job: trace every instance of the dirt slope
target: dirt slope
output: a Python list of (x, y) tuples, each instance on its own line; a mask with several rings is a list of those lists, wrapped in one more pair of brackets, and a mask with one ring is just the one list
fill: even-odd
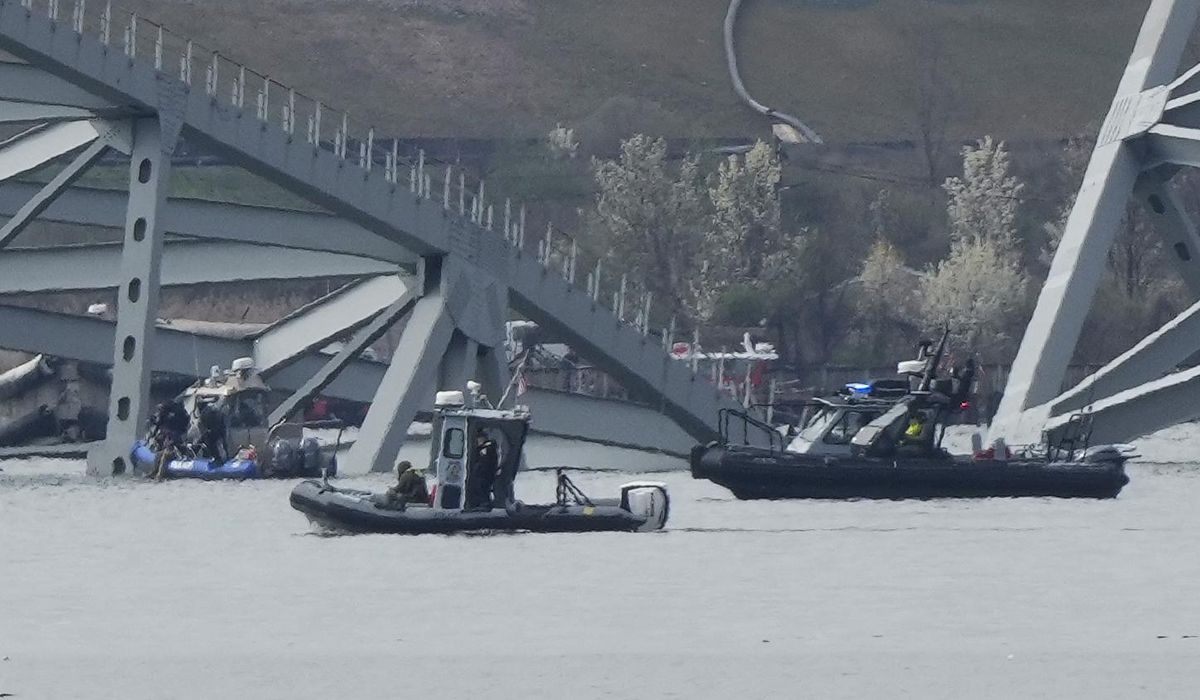
[[(242, 61), (397, 133), (412, 136), (500, 137), (541, 135), (557, 121), (602, 128), (642, 128), (678, 136), (739, 136), (763, 132), (763, 123), (736, 103), (725, 74), (720, 31), (726, 0), (134, 0), (131, 6)], [(1109, 102), (1148, 0), (756, 0), (747, 4), (741, 31), (743, 70), (751, 90), (764, 101), (801, 115), (833, 141), (911, 138), (919, 86), (932, 54), (938, 57), (945, 77), (938, 81), (954, 102), (952, 137), (991, 132), (1015, 139), (1062, 134), (1096, 118)]]

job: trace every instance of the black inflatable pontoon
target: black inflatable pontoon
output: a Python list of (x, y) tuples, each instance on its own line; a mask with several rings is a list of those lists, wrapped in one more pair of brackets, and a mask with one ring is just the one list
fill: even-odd
[[(929, 342), (922, 343), (918, 359), (898, 364), (901, 385), (914, 388), (895, 393), (891, 379), (886, 391), (877, 391), (873, 383), (847, 385), (847, 393), (813, 400), (806, 422), (790, 442), (775, 428), (742, 411), (722, 410), (719, 419), (722, 440), (694, 448), (689, 459), (692, 476), (722, 485), (742, 499), (803, 498), (845, 499), (962, 498), (1040, 496), (1071, 498), (1113, 498), (1129, 482), (1123, 466), (1129, 457), (1128, 446), (1088, 446), (1091, 432), (1087, 416), (1073, 417), (1047, 444), (1013, 457), (1002, 443), (974, 457), (953, 457), (940, 447), (947, 420), (966, 405), (974, 374), (973, 362), (944, 380), (936, 375), (945, 349), (947, 333), (935, 352)], [(741, 444), (733, 443), (729, 426), (740, 423)]]
[(777, 499), (788, 498), (849, 499), (960, 498), (1040, 496), (1070, 498), (1114, 498), (1129, 481), (1124, 469), (1125, 458), (1115, 450), (1095, 452), (1081, 461), (1055, 462), (1044, 460), (978, 460), (948, 457), (887, 459), (843, 457), (823, 457), (757, 448), (713, 445), (694, 447), (691, 458), (691, 475), (725, 486), (739, 499)]
[(565, 473), (566, 468), (558, 468), (556, 503), (545, 505), (525, 505), (514, 498), (513, 487), (531, 417), (523, 407), (507, 410), (476, 406), (487, 398), (473, 395), (468, 406), (461, 391), (437, 392), (431, 444), (432, 493), (426, 501), (422, 495), (400, 497), (396, 494), (336, 488), (323, 481), (307, 480), (293, 488), (290, 504), (323, 529), (355, 533), (440, 534), (487, 531), (576, 532), (660, 530), (668, 518), (669, 502), (665, 485), (655, 482), (633, 482), (622, 485), (619, 499), (594, 500), (585, 495)]
[[(666, 491), (661, 484), (634, 483), (623, 485), (621, 498), (543, 505), (527, 505), (514, 502), (507, 507), (482, 510), (451, 510), (434, 508), (424, 504), (391, 505), (379, 495), (364, 491), (339, 489), (315, 480), (307, 480), (297, 485), (290, 494), (291, 505), (306, 515), (311, 522), (326, 530), (351, 533), (435, 534), (501, 531), (556, 532), (641, 531), (662, 529), (667, 517)], [(631, 509), (640, 501), (654, 502), (656, 506), (635, 514)]]

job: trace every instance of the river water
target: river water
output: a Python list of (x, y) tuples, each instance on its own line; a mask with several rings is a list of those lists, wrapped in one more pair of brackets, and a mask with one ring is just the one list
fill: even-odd
[[(663, 533), (463, 536), (317, 536), (286, 501), (292, 482), (201, 483), (86, 480), (78, 463), (9, 463), (0, 474), (0, 691), (23, 699), (300, 698), (400, 697), (475, 698), (1192, 698), (1200, 695), (1200, 471), (1186, 464), (1132, 464), (1130, 484), (1116, 501), (1008, 500), (904, 502), (738, 502), (722, 489), (679, 472), (652, 474), (670, 485), (673, 513)], [(536, 437), (529, 459), (535, 465), (573, 462), (574, 446)], [(682, 466), (665, 458), (608, 450), (599, 460), (622, 468)], [(632, 474), (581, 474), (576, 481), (590, 494), (609, 497)], [(529, 502), (552, 499), (553, 476), (526, 472), (517, 493)], [(342, 481), (382, 489), (386, 476), (358, 476)]]

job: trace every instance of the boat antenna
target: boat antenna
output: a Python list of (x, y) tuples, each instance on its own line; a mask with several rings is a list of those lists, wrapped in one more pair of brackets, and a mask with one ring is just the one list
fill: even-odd
[(944, 327), (943, 333), (939, 343), (937, 349), (933, 355), (927, 357), (925, 371), (919, 386), (919, 391), (926, 392), (930, 391), (936, 378), (938, 368), (944, 354), (949, 333), (949, 327)]
[(530, 355), (532, 348), (526, 348), (522, 354), (521, 360), (514, 372), (508, 385), (496, 405), (498, 409), (503, 407), (512, 390), (516, 386), (520, 379)]

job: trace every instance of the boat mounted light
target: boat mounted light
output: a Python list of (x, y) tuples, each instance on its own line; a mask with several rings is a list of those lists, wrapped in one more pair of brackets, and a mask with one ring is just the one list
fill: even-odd
[(845, 384), (845, 387), (848, 393), (852, 395), (861, 395), (865, 396), (870, 394), (873, 388), (871, 383), (855, 382)]

